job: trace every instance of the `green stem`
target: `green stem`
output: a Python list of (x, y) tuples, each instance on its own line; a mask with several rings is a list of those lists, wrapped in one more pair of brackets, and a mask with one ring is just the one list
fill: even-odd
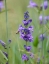
[(26, 47), (27, 45), (27, 40), (26, 42)]
[[(8, 22), (7, 11), (7, 5), (6, 0), (5, 1), (5, 10), (6, 20), (6, 24), (7, 36), (7, 54), (8, 52)], [(9, 64), (9, 54), (8, 56), (8, 64)]]
[[(43, 34), (44, 24), (43, 25), (44, 21), (44, 0), (41, 1), (43, 1), (43, 5), (42, 16), (43, 23), (42, 24), (42, 34)], [(42, 39), (42, 56), (44, 56), (44, 43)], [(42, 60), (43, 63), (42, 64), (46, 61)], [(43, 35), (41, 36), (43, 37)]]

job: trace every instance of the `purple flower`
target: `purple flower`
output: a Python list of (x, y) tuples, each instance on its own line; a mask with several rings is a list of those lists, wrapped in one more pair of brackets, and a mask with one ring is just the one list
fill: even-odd
[(34, 54), (32, 53), (30, 53), (30, 57), (33, 58), (34, 58)]
[(32, 21), (32, 19), (29, 19), (28, 22), (29, 25)]
[(19, 29), (20, 34), (22, 34), (26, 35), (31, 33), (29, 29), (28, 28), (24, 28), (20, 26)]
[[(39, 17), (40, 24), (45, 23), (44, 24), (48, 23), (46, 22), (49, 21), (49, 16), (44, 16), (44, 18), (41, 14)], [(44, 19), (44, 22), (43, 21)]]
[(25, 54), (22, 55), (22, 60), (24, 61), (28, 61), (29, 59), (27, 55)]
[(21, 34), (20, 37), (27, 42), (28, 40), (28, 36), (23, 34)]
[(29, 12), (28, 11), (24, 13), (24, 18), (26, 21), (29, 17), (29, 13), (28, 15)]
[(0, 1), (0, 9), (4, 8), (4, 6), (3, 1)]
[(41, 14), (39, 17), (40, 22), (41, 21), (42, 21), (43, 18)]
[(42, 10), (43, 6), (45, 10), (46, 9), (48, 8), (48, 1), (44, 1), (44, 3), (40, 6)]
[(49, 21), (49, 16), (45, 16), (46, 21)]
[(44, 40), (45, 36), (46, 38), (45, 34), (40, 34), (39, 38), (40, 40)]
[(30, 29), (29, 31), (26, 27), (24, 30), (24, 32), (26, 35), (30, 34)]
[(40, 58), (38, 56), (37, 61), (38, 62), (40, 62)]
[(21, 25), (20, 24), (18, 31), (21, 33), (19, 34), (23, 33), (24, 27)]
[(32, 42), (33, 40), (33, 36), (32, 38), (31, 32), (33, 31), (33, 27), (31, 26), (28, 27), (30, 28), (23, 28), (19, 27), (20, 29), (19, 28), (20, 33), (20, 37), (26, 41)]
[(31, 36), (30, 34), (28, 35), (29, 37), (28, 41), (31, 42), (33, 42), (33, 36)]
[(49, 16), (47, 16), (48, 22), (49, 20)]
[(31, 49), (31, 46), (28, 46), (24, 45), (24, 48), (28, 51), (32, 50)]
[[(27, 42), (29, 41), (30, 42), (34, 41), (33, 40), (32, 31), (33, 33), (33, 26), (29, 26), (29, 25), (32, 21), (32, 19), (29, 19), (29, 17), (28, 12), (25, 12), (24, 15), (24, 20), (23, 21), (24, 27), (21, 25), (20, 25), (18, 30), (20, 34), (20, 37)], [(24, 61), (28, 61), (29, 59), (27, 55), (25, 54), (22, 55), (22, 60)], [(24, 45), (24, 47), (26, 51), (30, 51), (31, 50), (31, 46), (28, 46)]]
[[(28, 26), (32, 21), (32, 19), (27, 20), (26, 18), (23, 22), (24, 26), (24, 27), (21, 25), (20, 25), (18, 30), (20, 34), (20, 38), (21, 38), (27, 42), (27, 41), (32, 42), (33, 40), (32, 34), (33, 30), (33, 26)], [(25, 14), (28, 14), (28, 12), (25, 12)]]
[(26, 26), (32, 22), (32, 19), (28, 19), (30, 20), (23, 20), (24, 27), (25, 26)]
[(6, 57), (8, 58), (8, 54), (5, 52), (3, 52)]
[(24, 20), (23, 19), (23, 23), (26, 27), (28, 25), (28, 21)]
[(6, 43), (1, 40), (0, 41), (1, 44), (5, 49)]
[(26, 41), (33, 42), (33, 37), (29, 34), (27, 35), (21, 34), (21, 38), (25, 40)]
[(44, 9), (47, 9), (48, 5), (48, 1), (44, 1)]
[(29, 26), (28, 30), (32, 31), (33, 32), (34, 31), (34, 27), (33, 26)]
[(30, 0), (28, 7), (32, 7), (30, 8), (34, 7), (38, 7), (38, 5), (34, 2), (33, 2)]
[(43, 18), (41, 14), (39, 17), (40, 24), (43, 24)]

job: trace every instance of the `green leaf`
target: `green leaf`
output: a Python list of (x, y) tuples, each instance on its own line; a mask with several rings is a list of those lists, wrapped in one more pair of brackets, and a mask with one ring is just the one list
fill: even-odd
[(33, 44), (33, 46), (37, 47), (39, 42), (38, 37), (39, 36), (37, 36), (34, 41)]
[(43, 50), (45, 56), (46, 54), (46, 48), (47, 42), (47, 38), (45, 38), (43, 42)]
[(46, 43), (46, 50), (49, 49), (49, 35)]

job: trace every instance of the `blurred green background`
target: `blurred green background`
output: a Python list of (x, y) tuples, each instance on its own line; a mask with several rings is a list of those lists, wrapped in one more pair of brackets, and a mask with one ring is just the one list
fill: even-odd
[[(7, 14), (8, 19), (7, 17), (8, 21), (8, 26), (7, 24), (8, 28), (6, 26), (6, 16), (5, 7), (0, 14), (0, 40), (3, 40), (6, 44), (7, 42), (7, 29), (8, 31), (8, 41), (10, 38), (12, 42), (11, 43), (9, 46), (10, 46), (10, 49), (8, 51), (9, 51), (8, 53), (9, 55), (9, 64), (25, 64), (23, 63), (25, 62), (21, 61), (21, 57), (20, 54), (19, 49), (23, 49), (23, 45), (26, 43), (22, 40), (21, 40), (19, 35), (17, 34), (16, 33), (20, 24), (22, 24), (22, 22), (24, 19), (24, 12), (29, 11), (30, 19), (31, 17), (33, 21), (32, 24), (34, 26), (34, 30), (33, 34), (34, 38), (35, 39), (39, 33), (39, 18), (38, 20), (39, 15), (37, 11), (35, 10), (37, 9), (31, 8), (27, 8), (27, 7), (29, 4), (29, 0), (8, 0), (6, 1), (7, 3), (7, 12), (8, 16)], [(2, 63), (4, 64), (6, 63), (6, 60), (4, 60), (4, 57), (0, 51), (0, 62), (4, 62)], [(42, 0), (32, 0), (35, 2), (40, 6), (40, 4), (44, 1)], [(49, 15), (49, 7), (48, 9), (44, 11), (44, 15)], [(6, 51), (0, 44), (0, 50), (5, 51), (7, 52), (7, 49)], [(5, 0), (4, 1), (4, 5), (5, 5)], [(33, 46), (31, 42), (30, 45), (32, 45)], [(42, 15), (42, 12), (41, 13)], [(34, 50), (33, 51), (34, 53)], [(0, 64), (1, 64), (1, 63), (0, 63)]]

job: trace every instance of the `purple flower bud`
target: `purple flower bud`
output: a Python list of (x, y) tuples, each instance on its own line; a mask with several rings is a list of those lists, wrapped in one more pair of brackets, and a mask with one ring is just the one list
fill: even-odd
[(49, 21), (49, 16), (45, 16), (46, 21)]
[(23, 34), (21, 34), (21, 38), (26, 41), (28, 41), (28, 36)]
[(46, 19), (45, 15), (44, 17), (41, 15), (39, 16), (40, 24), (44, 23), (43, 20), (47, 20)]
[[(44, 24), (48, 23), (46, 22), (49, 21), (49, 16), (44, 16), (44, 17), (41, 15), (39, 16), (40, 24), (44, 23)], [(43, 20), (44, 20), (44, 21), (43, 22)]]
[(31, 50), (31, 46), (28, 46), (24, 45), (24, 48), (29, 52)]
[(25, 26), (26, 26), (32, 22), (32, 19), (28, 19), (30, 20), (23, 20), (24, 27)]
[(34, 31), (34, 27), (33, 26), (29, 26), (28, 30), (32, 31), (33, 32)]
[(30, 29), (29, 31), (26, 27), (24, 30), (24, 32), (26, 35), (30, 34)]
[(5, 49), (6, 43), (1, 40), (0, 41), (0, 42)]
[(11, 39), (9, 39), (10, 44), (11, 43)]
[(32, 7), (38, 7), (38, 5), (34, 2), (33, 2), (30, 0), (28, 7), (34, 8)]
[(30, 37), (29, 38), (29, 42), (33, 42), (33, 36), (29, 35)]
[(31, 58), (34, 58), (34, 54), (32, 52), (30, 55)]
[(29, 19), (28, 22), (29, 25), (32, 21), (32, 19)]
[(44, 1), (44, 9), (47, 9), (48, 5), (48, 1)]
[(47, 16), (47, 20), (49, 21), (49, 16)]
[(45, 34), (40, 34), (39, 38), (40, 40), (44, 40), (45, 36), (46, 38)]
[(28, 15), (29, 12), (28, 11), (24, 13), (24, 16), (25, 20), (29, 19), (29, 13)]
[(40, 62), (40, 58), (38, 56), (37, 61), (38, 62)]
[(28, 25), (28, 21), (24, 20), (23, 19), (23, 23), (26, 27)]
[(43, 18), (41, 14), (39, 17), (40, 22), (41, 21), (42, 21)]
[(29, 59), (27, 55), (25, 54), (22, 55), (22, 60), (24, 61), (28, 61)]
[(29, 34), (27, 35), (21, 34), (21, 38), (25, 40), (26, 41), (33, 42), (33, 37)]
[(8, 58), (8, 54), (5, 52), (3, 52), (6, 57)]
[(44, 3), (40, 6), (42, 10), (43, 6), (45, 10), (46, 9), (48, 8), (48, 1), (44, 1)]
[(20, 33), (23, 29), (24, 31), (24, 27), (21, 25), (20, 25), (18, 30)]
[(41, 14), (39, 17), (40, 24), (43, 24), (43, 18)]
[(0, 9), (4, 8), (4, 6), (3, 1), (0, 1)]

